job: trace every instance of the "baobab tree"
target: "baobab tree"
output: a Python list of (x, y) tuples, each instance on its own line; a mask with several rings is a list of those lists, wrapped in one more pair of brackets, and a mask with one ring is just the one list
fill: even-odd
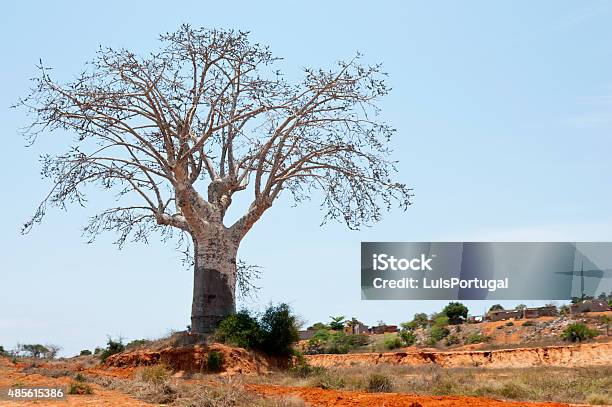
[[(42, 156), (42, 174), (52, 180), (53, 187), (23, 229), (26, 233), (43, 218), (48, 206), (66, 207), (69, 203), (86, 204), (86, 189), (91, 186), (114, 193), (117, 203), (93, 217), (83, 231), (92, 239), (102, 231), (117, 231), (119, 246), (128, 241), (146, 241), (153, 230), (168, 238), (175, 230), (193, 244), (194, 284), (191, 323), (192, 332), (209, 333), (223, 317), (235, 311), (238, 247), (245, 236), (283, 192), (297, 202), (310, 198), (314, 190), (320, 190), (325, 221), (336, 219), (353, 228), (379, 220), (382, 212), (395, 203), (405, 209), (410, 203), (410, 189), (390, 179), (395, 171), (388, 144), (394, 129), (379, 120), (378, 100), (389, 92), (380, 65), (362, 65), (359, 55), (331, 70), (304, 69), (302, 79), (290, 84), (277, 70), (278, 61), (266, 47), (248, 41), (248, 33), (223, 30), (194, 29), (185, 24), (175, 32), (161, 35), (159, 51), (144, 56), (122, 49), (101, 48), (82, 73), (70, 82), (57, 81), (41, 62), (30, 93), (16, 104), (28, 110), (30, 121), (25, 133), (31, 143), (45, 133), (74, 136), (67, 153)], [(249, 209), (230, 223), (224, 217), (238, 192), (250, 201)]]

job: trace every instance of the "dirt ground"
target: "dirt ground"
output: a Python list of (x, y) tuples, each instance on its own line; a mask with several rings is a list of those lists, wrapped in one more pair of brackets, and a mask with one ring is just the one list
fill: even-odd
[[(0, 358), (0, 387), (61, 386), (65, 388), (73, 381), (72, 377), (78, 372), (91, 377), (105, 377), (121, 380), (133, 380), (136, 372), (141, 366), (160, 363), (173, 368), (175, 375), (173, 379), (190, 386), (210, 386), (210, 378), (251, 375), (260, 376), (274, 367), (243, 350), (215, 344), (207, 348), (194, 346), (156, 351), (143, 349), (113, 356), (105, 365), (94, 365), (93, 356), (88, 365), (79, 358), (36, 364), (37, 368), (28, 370), (29, 363), (12, 364), (7, 358)], [(498, 351), (427, 352), (376, 354), (322, 355), (308, 359), (319, 366), (334, 367), (361, 363), (366, 366), (371, 363), (404, 364), (434, 364), (451, 367), (463, 365), (477, 366), (474, 362), (481, 362), (480, 367), (502, 367), (510, 363), (516, 367), (539, 366), (567, 366), (573, 364), (612, 365), (612, 343), (593, 343), (584, 345), (533, 349), (517, 349)], [(359, 391), (332, 390), (310, 387), (281, 386), (276, 383), (256, 383), (246, 384), (242, 381), (240, 391), (273, 399), (298, 399), (312, 406), (337, 406), (346, 407), (369, 406), (401, 407), (454, 406), (462, 407), (507, 406), (542, 406), (555, 407), (568, 406), (570, 404), (505, 401), (482, 397), (454, 396), (435, 396), (400, 393), (370, 393)], [(152, 405), (115, 390), (110, 390), (89, 381), (87, 382), (93, 389), (94, 395), (69, 395), (66, 403), (54, 401), (35, 401), (22, 402), (0, 401), (0, 406), (145, 406)], [(207, 375), (207, 379), (183, 379), (190, 376), (184, 369), (199, 370), (207, 352), (213, 350), (223, 353), (227, 370), (219, 375)], [(39, 374), (44, 369), (68, 372), (57, 378)], [(274, 404), (282, 407), (286, 404)]]
[[(107, 390), (94, 384), (90, 384), (95, 394), (89, 395), (67, 395), (67, 401), (4, 401), (0, 400), (0, 407), (11, 406), (35, 406), (39, 407), (46, 406), (124, 406), (128, 407), (147, 406), (152, 405), (116, 391)], [(27, 374), (20, 371), (21, 369), (10, 364), (7, 359), (0, 358), (0, 388), (4, 388), (13, 386), (30, 387), (63, 387), (64, 391), (72, 380), (68, 377), (63, 377), (55, 378), (44, 376), (37, 374)]]
[(375, 394), (362, 392), (327, 390), (315, 388), (274, 386), (266, 385), (250, 385), (246, 388), (263, 395), (286, 396), (297, 396), (313, 406), (327, 406), (350, 407), (373, 406), (398, 407), (432, 407), (436, 406), (445, 407), (455, 406), (460, 407), (517, 407), (521, 406), (530, 407), (567, 407), (569, 404), (551, 403), (535, 403), (502, 401), (485, 398), (450, 396), (423, 396), (407, 394), (387, 393), (379, 393)]

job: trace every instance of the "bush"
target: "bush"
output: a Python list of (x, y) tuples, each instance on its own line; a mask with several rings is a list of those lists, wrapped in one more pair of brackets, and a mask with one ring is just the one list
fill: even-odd
[(79, 356), (87, 356), (92, 355), (92, 352), (90, 350), (84, 349), (86, 350), (81, 350)]
[(259, 347), (262, 337), (262, 333), (258, 322), (247, 310), (243, 310), (235, 314), (230, 315), (221, 321), (214, 335), (218, 341), (247, 349), (254, 349)]
[(349, 352), (351, 348), (350, 337), (342, 332), (333, 332), (329, 337), (326, 343), (324, 344), (323, 353), (334, 354), (345, 354)]
[(511, 321), (509, 321), (504, 324), (509, 327), (514, 326), (514, 323)]
[(467, 337), (466, 342), (468, 344), (475, 344), (489, 341), (490, 337), (483, 335), (479, 333), (472, 333)]
[(220, 352), (214, 351), (208, 352), (206, 366), (207, 371), (213, 373), (221, 371), (223, 367), (223, 356)]
[(590, 328), (584, 324), (580, 323), (574, 323), (567, 326), (561, 334), (561, 338), (564, 340), (574, 342), (579, 342), (590, 339), (598, 335), (599, 331)]
[(107, 344), (107, 348), (103, 350), (100, 354), (100, 358), (103, 363), (109, 356), (110, 356), (121, 352), (125, 350), (125, 346), (122, 342), (121, 338), (117, 341), (115, 341), (111, 338), (109, 338)]
[(262, 332), (262, 350), (269, 355), (287, 357), (292, 354), (292, 345), (299, 340), (298, 325), (295, 315), (292, 314), (289, 306), (283, 303), (276, 306), (270, 305), (261, 318), (260, 324)]
[(290, 307), (286, 304), (280, 304), (276, 306), (270, 305), (259, 320), (251, 316), (247, 310), (226, 317), (219, 325), (215, 333), (215, 337), (218, 341), (245, 348), (258, 349), (271, 356), (289, 357), (292, 353), (292, 345), (299, 340), (297, 319), (291, 312)]
[(139, 370), (137, 376), (142, 382), (149, 383), (158, 386), (168, 381), (170, 377), (170, 371), (163, 365), (153, 365), (144, 367)]
[(362, 334), (348, 335), (343, 332), (338, 332), (326, 330), (320, 330), (314, 334), (312, 338), (308, 341), (308, 345), (305, 354), (321, 354), (325, 353), (334, 354), (344, 354), (355, 348), (368, 345), (370, 341), (369, 335)]
[(7, 356), (8, 356), (8, 352), (5, 350), (3, 346), (0, 346), (0, 357)]
[(429, 334), (430, 343), (434, 342), (434, 344), (443, 339), (450, 334), (450, 332), (447, 328), (438, 326), (435, 326), (430, 329)]
[(402, 341), (400, 337), (395, 335), (389, 335), (384, 338), (384, 345), (386, 349), (391, 350), (399, 348), (402, 346)]
[(372, 393), (383, 392), (387, 393), (393, 391), (393, 383), (391, 379), (386, 375), (377, 373), (372, 373), (374, 374), (369, 375), (367, 380), (366, 389), (367, 391)]
[(415, 344), (417, 340), (417, 339), (416, 335), (412, 332), (408, 330), (402, 330), (399, 335), (405, 346), (411, 346)]
[(80, 382), (84, 382), (86, 381), (86, 377), (81, 374), (82, 373), (77, 373), (77, 374), (74, 379), (75, 381)]
[(87, 384), (80, 382), (73, 382), (69, 385), (68, 390), (68, 394), (73, 395), (88, 395), (93, 394), (93, 391), (91, 387)]
[(529, 326), (534, 326), (536, 325), (534, 321), (528, 320), (524, 322), (523, 321), (522, 326), (526, 327)]

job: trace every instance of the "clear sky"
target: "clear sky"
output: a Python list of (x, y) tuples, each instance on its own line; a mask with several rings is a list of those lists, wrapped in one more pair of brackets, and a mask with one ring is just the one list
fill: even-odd
[[(245, 305), (258, 310), (270, 301), (286, 301), (309, 323), (344, 314), (371, 324), (381, 319), (391, 324), (410, 319), (415, 312), (434, 312), (443, 302), (366, 302), (360, 300), (359, 241), (532, 240), (612, 240), (612, 24), (612, 3), (603, 1), (368, 2), (348, 1), (272, 2), (125, 2), (9, 2), (3, 5), (3, 21), (0, 27), (0, 127), (2, 131), (0, 246), (0, 345), (10, 349), (17, 343), (55, 343), (64, 347), (64, 356), (104, 344), (107, 334), (131, 339), (156, 337), (189, 324), (193, 273), (183, 268), (173, 247), (154, 242), (147, 246), (130, 246), (119, 252), (112, 244), (111, 234), (88, 246), (79, 232), (88, 217), (109, 202), (96, 195), (87, 208), (73, 208), (67, 213), (54, 209), (30, 235), (20, 236), (19, 229), (51, 185), (40, 177), (37, 156), (46, 151), (63, 151), (68, 139), (59, 133), (28, 149), (17, 130), (27, 122), (22, 111), (7, 108), (26, 92), (40, 57), (61, 78), (68, 79), (76, 75), (100, 44), (142, 51), (154, 48), (158, 33), (175, 30), (183, 21), (198, 26), (251, 30), (253, 40), (269, 45), (287, 68), (328, 67), (360, 50), (368, 61), (382, 61), (394, 91), (382, 103), (384, 119), (398, 129), (393, 145), (400, 170), (397, 179), (415, 188), (414, 205), (405, 212), (393, 211), (375, 226), (353, 233), (338, 223), (320, 227), (321, 213), (317, 201), (294, 208), (284, 199), (269, 211), (241, 245), (240, 258), (265, 267), (258, 298)], [(481, 314), (490, 303), (468, 303), (473, 314)]]

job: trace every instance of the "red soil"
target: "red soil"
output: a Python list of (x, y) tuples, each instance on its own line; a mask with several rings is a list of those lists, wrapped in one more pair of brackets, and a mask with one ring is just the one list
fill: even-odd
[(422, 396), (409, 394), (387, 393), (369, 393), (350, 391), (325, 390), (316, 388), (296, 387), (286, 387), (266, 385), (248, 385), (246, 389), (265, 396), (296, 396), (315, 406), (361, 407), (366, 406), (405, 407), (451, 407), (521, 407), (568, 407), (568, 404), (550, 403), (512, 402), (485, 398), (454, 396)]
[[(276, 364), (274, 360), (246, 350), (215, 343), (209, 346), (197, 345), (178, 347), (170, 347), (156, 351), (145, 349), (122, 353), (110, 356), (105, 363), (105, 368), (118, 374), (132, 372), (135, 367), (158, 364), (164, 364), (174, 371), (199, 372), (205, 370), (208, 354), (213, 351), (221, 353), (223, 357), (223, 370), (221, 374), (229, 375), (234, 374), (264, 374), (269, 372)], [(119, 370), (112, 368), (120, 368)]]

